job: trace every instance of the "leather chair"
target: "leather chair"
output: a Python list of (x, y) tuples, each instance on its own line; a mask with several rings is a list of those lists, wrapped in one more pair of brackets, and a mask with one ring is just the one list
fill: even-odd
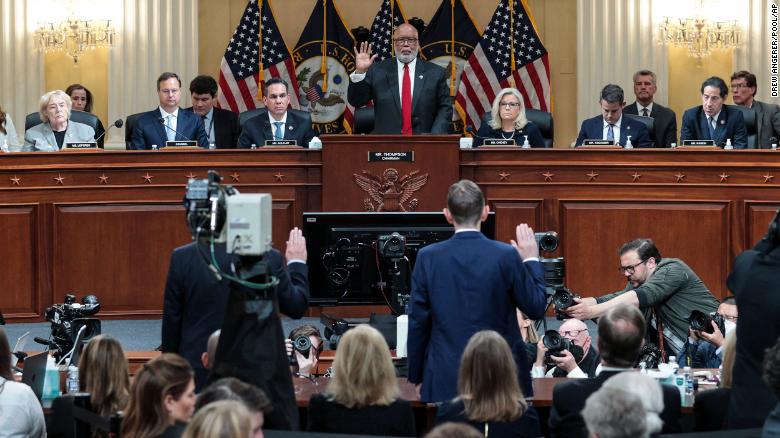
[[(654, 120), (652, 117), (646, 116), (627, 114), (623, 111), (623, 117), (637, 121), (643, 123), (648, 131), (650, 139), (651, 144), (654, 146), (656, 143), (654, 127)], [(635, 148), (638, 146), (631, 141)]]
[[(554, 125), (553, 118), (551, 113), (535, 109), (530, 109), (526, 108), (525, 111), (527, 120), (536, 124), (539, 129), (544, 142), (543, 148), (552, 148), (554, 140)], [(488, 123), (492, 117), (490, 112), (488, 112), (483, 115), (482, 123)]]
[(742, 111), (743, 116), (747, 132), (748, 140), (748, 149), (755, 149), (758, 147), (757, 142), (757, 116), (755, 112), (752, 108), (748, 108), (737, 105), (733, 105)]
[[(90, 126), (97, 131), (99, 121), (97, 116), (91, 113), (80, 111), (71, 111), (70, 120)], [(43, 123), (38, 112), (27, 114), (25, 121), (25, 130), (27, 130), (42, 123)]]

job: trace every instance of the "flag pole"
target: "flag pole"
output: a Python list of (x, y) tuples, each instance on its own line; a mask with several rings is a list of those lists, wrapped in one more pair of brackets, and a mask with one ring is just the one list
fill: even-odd
[(327, 93), (328, 89), (327, 62), (327, 0), (323, 0), (323, 35), (322, 39), (321, 60), (321, 64), (320, 71), (323, 77), (322, 89), (323, 93)]
[(450, 96), (453, 97), (455, 96), (455, 78), (456, 74), (457, 66), (455, 59), (455, 33), (454, 12), (455, 0), (450, 0), (451, 6), (451, 58), (450, 63), (451, 67), (450, 78)]
[(263, 43), (262, 6), (266, 0), (258, 0), (258, 11), (259, 9), (261, 19), (258, 20), (259, 32), (258, 36), (259, 42), (259, 80), (258, 82), (260, 86), (258, 88), (257, 97), (258, 101), (263, 100), (264, 72), (263, 55), (262, 57), (263, 49), (262, 51)]

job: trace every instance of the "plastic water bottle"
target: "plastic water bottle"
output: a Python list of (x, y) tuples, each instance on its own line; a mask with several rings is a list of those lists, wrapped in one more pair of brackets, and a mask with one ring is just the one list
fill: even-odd
[(59, 370), (55, 363), (53, 356), (48, 356), (45, 374), (44, 383), (42, 394), (42, 403), (45, 408), (51, 407), (53, 400), (60, 395), (60, 389)]
[(627, 136), (627, 141), (625, 145), (624, 149), (633, 149), (633, 145), (631, 141), (631, 136)]
[(210, 150), (215, 150), (216, 148), (215, 144), (214, 142), (210, 142), (208, 148)]
[(158, 150), (158, 145), (154, 144), (152, 146), (152, 150)]
[(528, 136), (526, 134), (524, 137), (524, 141), (521, 147), (521, 148), (526, 149), (532, 148), (528, 140)]
[(728, 138), (724, 147), (724, 149), (728, 150), (732, 150), (733, 148), (733, 144), (732, 146), (731, 140), (732, 139)]
[(79, 368), (73, 365), (70, 365), (68, 369), (68, 375), (66, 383), (66, 387), (67, 393), (75, 393), (80, 391), (79, 374)]
[(694, 380), (691, 369), (690, 367), (686, 366), (684, 369), (684, 374), (685, 386), (684, 391), (682, 395), (682, 402), (683, 406), (693, 406), (694, 400)]

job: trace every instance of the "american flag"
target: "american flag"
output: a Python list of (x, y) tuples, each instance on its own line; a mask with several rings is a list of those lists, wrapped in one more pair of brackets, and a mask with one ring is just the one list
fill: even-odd
[(374, 19), (370, 31), (370, 41), (372, 45), (372, 52), (378, 55), (378, 61), (393, 57), (392, 46), (393, 48), (392, 37), (394, 28), (406, 21), (399, 0), (383, 0), (380, 9)]
[[(523, 96), (525, 107), (551, 111), (551, 89), (548, 53), (541, 42), (531, 18), (520, 0), (501, 0), (482, 36), (481, 40), (470, 57), (462, 73), (456, 100), (456, 108), (467, 123), (478, 129), (483, 113), (490, 111), (492, 102), (497, 92), (506, 87), (516, 87)], [(512, 48), (514, 48), (514, 68), (513, 70)]]
[[(295, 69), (290, 52), (283, 40), (276, 23), (271, 6), (271, 0), (250, 0), (238, 25), (231, 38), (221, 63), (219, 82), (220, 93), (218, 99), (219, 106), (237, 112), (263, 107), (262, 92), (264, 81), (272, 77), (280, 77), (289, 84), (291, 107), (299, 109), (298, 88), (295, 73)], [(260, 77), (260, 52), (262, 56), (263, 73)], [(262, 31), (262, 42), (259, 35)]]

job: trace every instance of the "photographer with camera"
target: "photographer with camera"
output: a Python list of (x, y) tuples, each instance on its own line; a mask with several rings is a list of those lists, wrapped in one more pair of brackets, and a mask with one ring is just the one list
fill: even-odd
[(551, 330), (538, 342), (536, 359), (530, 375), (535, 378), (544, 377), (560, 377), (579, 378), (594, 377), (601, 359), (593, 344), (585, 322), (572, 318), (564, 321), (557, 331)]
[(324, 346), (323, 340), (319, 330), (314, 325), (306, 324), (295, 328), (290, 332), (289, 336), (285, 341), (286, 350), (290, 360), (291, 373), (300, 377), (312, 377), (316, 371), (319, 358)]
[(690, 320), (689, 337), (680, 354), (679, 363), (695, 368), (719, 368), (723, 358), (723, 346), (725, 342), (725, 336), (736, 329), (738, 315), (735, 297), (726, 297), (719, 306), (717, 311), (712, 317), (697, 311), (692, 312)]

